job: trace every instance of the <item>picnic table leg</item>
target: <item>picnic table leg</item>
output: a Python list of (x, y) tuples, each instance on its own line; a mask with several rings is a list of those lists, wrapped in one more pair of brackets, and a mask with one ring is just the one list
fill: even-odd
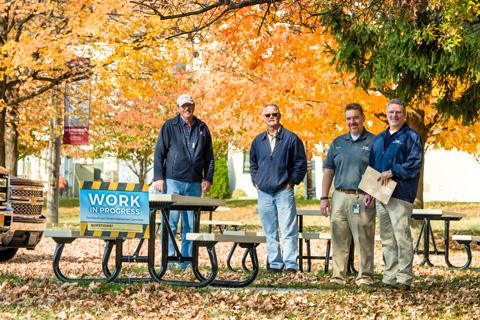
[(307, 272), (311, 272), (312, 261), (311, 254), (311, 240), (305, 240), (307, 253)]
[(232, 271), (235, 271), (231, 264), (231, 260), (233, 257), (234, 252), (237, 246), (237, 243), (233, 243), (228, 254), (226, 262), (227, 264), (227, 268)]
[(470, 265), (472, 261), (471, 242), (472, 241), (456, 241), (460, 244), (464, 244), (465, 250), (467, 254), (467, 259), (466, 263), (462, 266), (458, 267), (453, 265), (449, 260), (449, 220), (445, 220), (444, 231), (444, 244), (445, 250), (444, 248), (445, 261), (448, 267), (451, 268), (463, 270), (467, 269)]
[[(299, 253), (298, 257), (299, 271), (302, 272), (303, 272), (303, 240), (300, 236), (298, 240), (299, 246)], [(301, 233), (303, 232), (303, 216), (301, 215), (297, 215), (298, 223), (298, 232)]]
[(161, 256), (161, 264), (159, 273), (155, 270), (155, 222), (156, 210), (150, 210), (150, 215), (149, 232), (150, 236), (148, 240), (148, 270), (150, 275), (154, 281), (160, 282), (167, 269), (168, 261), (168, 243), (169, 235), (167, 230), (168, 220), (168, 209), (161, 209), (161, 218), (163, 221), (161, 224), (161, 233), (160, 235), (162, 251)]
[(106, 277), (98, 278), (72, 278), (65, 275), (61, 270), (60, 263), (62, 256), (63, 251), (65, 244), (69, 244), (76, 240), (76, 238), (53, 238), (56, 243), (56, 246), (53, 259), (53, 270), (55, 275), (60, 281), (65, 282), (83, 282), (104, 281), (108, 282), (112, 281), (117, 277), (120, 272), (121, 268), (121, 263), (120, 256), (117, 255), (115, 261), (115, 271), (109, 275), (105, 274)]
[(328, 241), (327, 239), (327, 244), (325, 254), (325, 260), (324, 273), (327, 274), (329, 270), (330, 254), (331, 242), (330, 238)]
[(241, 248), (245, 248), (248, 256), (249, 256), (252, 264), (252, 270), (248, 273), (250, 273), (247, 278), (240, 280), (215, 280), (211, 282), (212, 287), (213, 286), (236, 287), (244, 287), (248, 285), (254, 281), (258, 275), (259, 269), (258, 257), (256, 251), (256, 247), (259, 245), (255, 243), (238, 243)]
[[(243, 257), (242, 258), (242, 269), (246, 272), (251, 272), (251, 271), (246, 264), (247, 262), (247, 260), (249, 253), (247, 249), (244, 253)], [(267, 267), (268, 265), (268, 260), (267, 262)]]
[(354, 244), (353, 239), (352, 240), (349, 250), (348, 264), (347, 273), (352, 274), (356, 274), (359, 272), (355, 269), (354, 258), (355, 252), (355, 248)]
[[(218, 271), (218, 262), (215, 250), (215, 246), (216, 242), (211, 242), (193, 241), (192, 264), (192, 270), (195, 276), (200, 282), (182, 281), (177, 281), (173, 280), (163, 281), (171, 284), (184, 286), (199, 287), (204, 287), (212, 283), (217, 275)], [(210, 274), (206, 278), (201, 274), (199, 268), (198, 263), (199, 247), (201, 246), (206, 247), (209, 257), (211, 268)]]
[(420, 242), (422, 238), (422, 236), (424, 233), (423, 231), (425, 227), (425, 225), (423, 222), (419, 233), (418, 236), (415, 247), (415, 253), (419, 254), (418, 253), (420, 252), (419, 248)]
[(426, 264), (429, 266), (433, 266), (433, 263), (430, 261), (429, 256), (429, 244), (430, 240), (429, 236), (431, 225), (430, 226), (430, 221), (428, 218), (424, 218), (424, 223), (425, 227), (423, 229), (423, 238), (424, 242), (423, 255), (424, 255), (423, 259), (420, 263), (420, 267)]

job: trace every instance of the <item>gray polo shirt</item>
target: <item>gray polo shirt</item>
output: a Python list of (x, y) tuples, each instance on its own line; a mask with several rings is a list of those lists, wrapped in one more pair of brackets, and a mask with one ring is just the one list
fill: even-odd
[(334, 139), (328, 151), (327, 156), (323, 164), (323, 169), (332, 169), (335, 171), (334, 180), (334, 185), (335, 189), (357, 189), (358, 185), (365, 170), (369, 162), (369, 156), (374, 135), (364, 129), (359, 138), (355, 141), (352, 140), (350, 133), (339, 136)]

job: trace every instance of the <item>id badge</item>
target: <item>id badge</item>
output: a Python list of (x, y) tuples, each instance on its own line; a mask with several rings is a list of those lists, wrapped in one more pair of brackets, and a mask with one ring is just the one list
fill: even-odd
[(361, 208), (360, 203), (356, 202), (355, 202), (352, 207), (352, 210), (353, 214), (360, 214)]

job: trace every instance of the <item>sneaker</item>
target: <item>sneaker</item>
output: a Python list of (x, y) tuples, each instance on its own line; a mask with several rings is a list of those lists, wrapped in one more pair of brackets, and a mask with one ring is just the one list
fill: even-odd
[(284, 271), (287, 273), (295, 273), (298, 271), (296, 269), (292, 268), (288, 268)]

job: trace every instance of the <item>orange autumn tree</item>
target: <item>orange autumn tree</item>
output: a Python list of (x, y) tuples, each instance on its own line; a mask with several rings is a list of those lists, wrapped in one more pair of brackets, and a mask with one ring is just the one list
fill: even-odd
[[(361, 103), (365, 108), (368, 118), (372, 119), (379, 106), (383, 107), (386, 101), (384, 97), (375, 93), (369, 93), (354, 87), (348, 76), (337, 73), (330, 62), (331, 58), (323, 49), (326, 44), (334, 45), (331, 37), (321, 29), (313, 30), (304, 29), (297, 25), (273, 23), (264, 26), (262, 33), (250, 26), (259, 24), (259, 16), (255, 8), (249, 8), (238, 12), (235, 18), (213, 28), (199, 45), (199, 50), (207, 70), (198, 72), (197, 84), (201, 87), (202, 105), (207, 106), (198, 111), (205, 114), (217, 133), (242, 148), (248, 149), (254, 136), (265, 128), (260, 116), (263, 105), (269, 102), (278, 103), (283, 113), (282, 123), (297, 133), (305, 141), (309, 155), (316, 151), (316, 145), (329, 144), (334, 137), (346, 131), (343, 115), (343, 109), (347, 103), (355, 101)], [(372, 121), (367, 124), (370, 131), (377, 132), (384, 126), (379, 121)]]
[[(198, 84), (203, 86), (204, 105), (209, 106), (204, 112), (215, 125), (216, 130), (241, 147), (248, 148), (253, 136), (264, 128), (259, 116), (262, 105), (270, 101), (278, 103), (282, 107), (284, 124), (297, 132), (307, 144), (307, 148), (312, 150), (315, 144), (328, 144), (334, 136), (346, 131), (343, 118), (343, 108), (346, 103), (354, 101), (360, 102), (365, 108), (368, 121), (367, 128), (376, 134), (386, 127), (385, 108), (387, 99), (375, 92), (366, 92), (355, 87), (353, 79), (349, 75), (337, 73), (331, 62), (332, 57), (326, 49), (327, 45), (335, 48), (336, 44), (328, 34), (318, 27), (314, 29), (303, 28), (295, 23), (280, 23), (263, 19), (256, 7), (237, 11), (234, 18), (211, 27), (203, 36), (211, 42), (199, 46), (208, 71), (200, 73)], [(478, 154), (479, 148), (478, 134), (480, 125), (463, 126), (460, 122), (442, 114), (433, 108), (434, 96), (429, 103), (413, 101), (409, 106), (409, 125), (420, 133), (425, 144), (425, 148), (452, 148)], [(423, 187), (420, 186), (418, 199), (419, 207), (423, 201)], [(262, 29), (259, 33), (257, 28), (251, 28), (262, 23)]]
[(25, 102), (51, 90), (67, 81), (74, 81), (80, 79), (84, 79), (89, 76), (89, 65), (85, 64), (72, 68), (71, 62), (83, 53), (75, 50), (79, 45), (98, 40), (92, 35), (96, 27), (100, 27), (107, 19), (107, 13), (119, 5), (114, 1), (77, 0), (73, 1), (66, 0), (58, 1), (23, 1), (3, 1), (0, 5), (0, 46), (1, 50), (0, 71), (0, 142), (0, 165), (5, 165), (11, 172), (16, 173), (18, 152), (17, 148), (19, 116)]
[(153, 154), (159, 130), (165, 120), (176, 112), (175, 101), (181, 89), (177, 84), (182, 75), (188, 52), (188, 46), (183, 39), (166, 40), (161, 36), (162, 30), (169, 30), (164, 22), (139, 15), (127, 5), (117, 12), (116, 20), (102, 29), (102, 40), (89, 48), (97, 57), (93, 76), (90, 106), (90, 148), (86, 149), (69, 147), (67, 153), (73, 155), (94, 158), (105, 156), (113, 157), (123, 161), (138, 178), (140, 183), (144, 183), (147, 175), (152, 166)]

